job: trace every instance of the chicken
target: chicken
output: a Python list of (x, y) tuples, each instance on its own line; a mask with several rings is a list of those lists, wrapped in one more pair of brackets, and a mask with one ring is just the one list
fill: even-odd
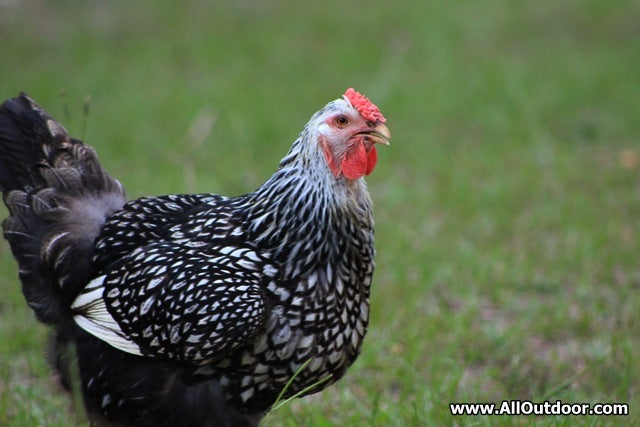
[(273, 175), (254, 192), (235, 197), (206, 194), (147, 197), (127, 202), (122, 184), (105, 172), (92, 148), (73, 137), (25, 93), (0, 105), (0, 186), (10, 215), (3, 223), (4, 235), (18, 264), (24, 297), (38, 319), (53, 328), (49, 360), (67, 390), (80, 390), (88, 414), (97, 424), (148, 426), (255, 426), (279, 397), (315, 393), (341, 378), (360, 353), (369, 318), (369, 300), (374, 264), (374, 233), (371, 201), (363, 177), (373, 171), (377, 162), (376, 143), (389, 144), (390, 134), (380, 110), (363, 95), (349, 88), (340, 99), (334, 100), (312, 116)]

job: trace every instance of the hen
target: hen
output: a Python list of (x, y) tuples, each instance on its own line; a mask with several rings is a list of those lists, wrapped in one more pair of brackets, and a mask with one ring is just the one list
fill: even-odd
[(39, 320), (54, 327), (49, 360), (67, 390), (79, 390), (93, 422), (137, 426), (255, 426), (278, 397), (317, 392), (340, 378), (359, 355), (368, 324), (370, 287), (374, 268), (373, 221), (370, 198), (363, 177), (373, 171), (377, 161), (376, 143), (388, 144), (390, 133), (378, 108), (361, 94), (349, 88), (341, 98), (333, 101), (312, 116), (272, 177), (254, 192), (235, 197), (206, 194), (147, 197), (127, 202), (122, 185), (102, 168), (93, 148), (69, 136), (67, 130), (24, 93), (0, 105), (0, 185), (9, 214), (2, 227), (18, 265), (23, 295)]

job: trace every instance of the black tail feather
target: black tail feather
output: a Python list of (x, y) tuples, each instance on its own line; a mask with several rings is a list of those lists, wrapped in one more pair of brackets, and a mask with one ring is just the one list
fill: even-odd
[(100, 164), (93, 148), (69, 136), (67, 130), (50, 116), (34, 101), (23, 93), (18, 97), (5, 101), (0, 107), (0, 187), (10, 215), (3, 223), (4, 234), (19, 265), (24, 296), (40, 320), (46, 323), (55, 323), (91, 275), (92, 245), (107, 217), (125, 203), (124, 190), (118, 181), (110, 177)]
[(44, 161), (44, 154), (41, 149), (39, 142), (52, 137), (47, 135), (46, 124), (47, 117), (42, 115), (32, 106), (29, 98), (23, 92), (19, 97), (7, 100), (0, 107), (0, 190), (4, 192), (23, 188), (39, 186), (43, 183), (32, 172), (32, 168)]

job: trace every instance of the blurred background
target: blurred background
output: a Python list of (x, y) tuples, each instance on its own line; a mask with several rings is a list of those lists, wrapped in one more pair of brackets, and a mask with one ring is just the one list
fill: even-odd
[[(342, 381), (322, 393), (294, 402), (268, 418), (272, 426), (587, 425), (632, 425), (640, 422), (640, 93), (640, 2), (578, 0), (417, 2), (339, 1), (308, 2), (272, 1), (72, 1), (0, 0), (0, 98), (5, 99), (26, 91), (76, 136), (95, 146), (105, 167), (127, 187), (130, 197), (185, 192), (211, 192), (233, 195), (251, 191), (267, 179), (311, 115), (351, 85), (369, 96), (383, 111), (394, 136), (391, 147), (380, 149), (378, 168), (368, 179), (376, 214), (377, 271), (374, 280), (370, 330), (360, 358)], [(69, 426), (68, 401), (49, 374), (43, 356), (47, 332), (26, 308), (8, 245), (0, 244), (0, 426)], [(448, 402), (499, 402), (512, 399), (573, 402), (622, 402), (630, 404), (629, 417), (452, 417)]]

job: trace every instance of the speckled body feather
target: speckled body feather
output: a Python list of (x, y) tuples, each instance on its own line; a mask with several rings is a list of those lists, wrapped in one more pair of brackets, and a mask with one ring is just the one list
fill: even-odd
[[(69, 342), (74, 345), (86, 407), (100, 418), (126, 425), (239, 425), (255, 425), (297, 370), (308, 363), (285, 393), (290, 396), (329, 376), (330, 380), (310, 392), (317, 391), (340, 378), (360, 352), (369, 317), (369, 294), (374, 265), (372, 206), (363, 180), (336, 179), (325, 165), (318, 167), (321, 151), (308, 150), (309, 140), (317, 136), (308, 124), (273, 176), (255, 192), (231, 198), (210, 194), (151, 197), (125, 202), (123, 187), (105, 173), (90, 147), (69, 137), (65, 129), (47, 115), (31, 100), (23, 95), (0, 106), (0, 181), (11, 216), (3, 223), (5, 235), (19, 264), (25, 297), (39, 319), (56, 327), (52, 361), (67, 388), (70, 384)], [(322, 118), (342, 101), (338, 99), (313, 116)]]

